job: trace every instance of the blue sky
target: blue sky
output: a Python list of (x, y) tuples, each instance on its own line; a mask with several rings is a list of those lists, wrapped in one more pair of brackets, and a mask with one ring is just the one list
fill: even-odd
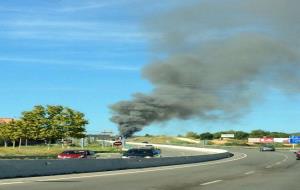
[[(163, 2), (156, 0), (151, 1), (125, 0), (92, 0), (55, 0), (51, 1), (27, 0), (0, 1), (0, 64), (1, 68), (0, 81), (0, 117), (18, 117), (22, 111), (31, 109), (36, 104), (60, 104), (71, 107), (85, 113), (90, 123), (87, 127), (89, 134), (105, 130), (112, 130), (117, 133), (116, 125), (109, 121), (110, 113), (108, 106), (118, 101), (130, 98), (134, 92), (150, 92), (152, 88), (151, 84), (141, 77), (140, 69), (150, 62), (153, 56), (149, 42), (157, 35), (143, 29), (143, 22), (158, 10), (170, 9), (181, 1), (167, 1)], [(236, 123), (213, 122), (207, 123), (198, 120), (186, 121), (173, 120), (167, 123), (158, 124), (148, 127), (140, 133), (163, 134), (177, 135), (192, 131), (202, 132), (234, 129), (248, 131), (260, 128), (273, 131), (298, 132), (300, 123), (299, 110), (300, 97), (284, 95), (276, 91), (269, 91), (263, 101), (254, 104), (249, 114)]]

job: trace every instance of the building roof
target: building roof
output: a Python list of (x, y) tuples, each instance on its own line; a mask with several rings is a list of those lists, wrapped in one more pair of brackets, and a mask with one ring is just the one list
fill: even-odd
[(15, 119), (11, 118), (0, 118), (0, 124), (3, 124), (11, 122)]

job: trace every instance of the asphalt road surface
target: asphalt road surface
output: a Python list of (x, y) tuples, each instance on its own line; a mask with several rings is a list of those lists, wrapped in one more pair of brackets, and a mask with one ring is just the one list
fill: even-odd
[[(178, 150), (170, 148), (161, 148), (162, 151), (161, 154), (162, 157), (173, 157), (186, 156), (203, 155), (207, 154), (209, 153), (197, 151), (183, 150), (178, 151)], [(115, 158), (121, 158), (122, 156), (122, 154), (116, 153), (102, 153), (98, 154), (99, 157), (97, 158), (101, 159), (106, 158), (106, 159)]]
[(295, 159), (295, 155), (291, 152), (286, 151), (270, 152), (259, 152), (258, 150), (236, 149), (232, 149), (231, 152), (236, 152), (234, 157), (222, 160), (195, 164), (160, 167), (143, 169), (81, 174), (65, 175), (46, 177), (27, 178), (21, 179), (0, 180), (0, 189), (3, 190), (116, 190), (194, 190), (198, 189), (213, 190), (219, 189), (224, 190), (296, 190), (300, 189), (300, 161)]
[[(158, 148), (162, 150), (162, 154), (161, 152), (162, 157), (170, 157), (185, 156), (202, 155), (209, 154), (209, 153), (197, 151), (185, 150), (180, 150), (172, 148), (158, 147)], [(147, 144), (142, 144), (142, 146), (140, 145), (131, 145), (131, 146), (136, 148), (140, 147), (144, 147), (148, 145), (151, 145), (151, 143)], [(129, 145), (129, 142), (128, 143)]]
[(161, 148), (162, 154), (161, 152), (162, 157), (172, 157), (183, 156), (187, 156), (204, 155), (209, 154), (209, 153), (197, 151), (183, 150), (179, 150), (168, 148)]

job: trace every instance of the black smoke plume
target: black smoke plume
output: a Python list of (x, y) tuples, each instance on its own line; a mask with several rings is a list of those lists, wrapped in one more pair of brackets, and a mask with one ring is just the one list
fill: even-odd
[(299, 58), (300, 26), (299, 22), (300, 18), (300, 0), (245, 0), (241, 1), (235, 0), (225, 0), (221, 2), (214, 0), (207, 0), (161, 14), (147, 22), (146, 29), (160, 34), (160, 38), (153, 42), (153, 52), (160, 54), (155, 61), (147, 65), (143, 70), (143, 76), (153, 84), (154, 88), (151, 94), (134, 94), (132, 101), (122, 101), (110, 106), (113, 112), (112, 121), (118, 124), (121, 134), (128, 137), (152, 123), (166, 121), (174, 118), (185, 119), (198, 118), (204, 120), (233, 120), (239, 118), (248, 111), (255, 100), (259, 99), (272, 88), (289, 93), (300, 93), (300, 65)]

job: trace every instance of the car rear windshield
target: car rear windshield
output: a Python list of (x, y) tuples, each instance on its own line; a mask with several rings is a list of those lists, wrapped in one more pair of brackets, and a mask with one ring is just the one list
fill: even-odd
[(275, 146), (273, 145), (265, 145), (265, 147), (272, 148)]
[(153, 151), (150, 149), (132, 149), (128, 151), (128, 154), (132, 154), (145, 155), (153, 155)]
[(81, 151), (76, 150), (72, 151), (64, 151), (63, 154), (85, 154), (85, 151)]

